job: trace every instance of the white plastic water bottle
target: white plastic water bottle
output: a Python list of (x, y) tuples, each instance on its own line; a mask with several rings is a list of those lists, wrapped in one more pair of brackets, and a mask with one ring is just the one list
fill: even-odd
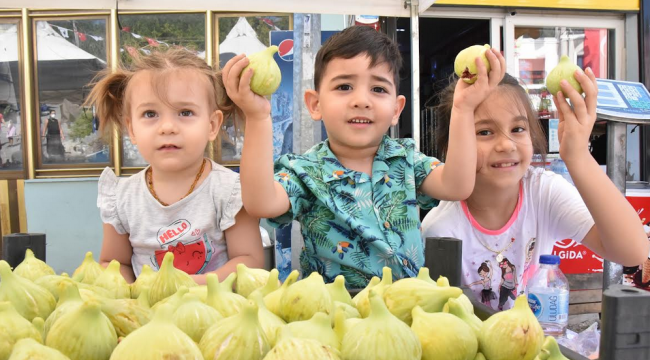
[(564, 336), (568, 321), (569, 295), (569, 288), (568, 281), (559, 268), (560, 260), (559, 256), (553, 255), (541, 255), (539, 260), (540, 266), (528, 283), (526, 289), (529, 305), (544, 330), (545, 335), (557, 337)]

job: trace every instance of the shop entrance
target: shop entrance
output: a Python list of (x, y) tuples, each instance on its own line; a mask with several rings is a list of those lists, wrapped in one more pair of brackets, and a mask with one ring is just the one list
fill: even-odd
[[(434, 142), (435, 128), (435, 120), (432, 109), (438, 104), (438, 93), (447, 86), (453, 78), (455, 56), (463, 49), (472, 45), (490, 43), (490, 19), (442, 18), (420, 18), (419, 24), (420, 29), (420, 99), (421, 127), (421, 151), (429, 155), (437, 155)], [(410, 75), (410, 25), (408, 19), (397, 19), (397, 39), (404, 58), (404, 69), (399, 91), (410, 99), (411, 80)], [(411, 122), (406, 120), (411, 118), (411, 104), (408, 100), (402, 116), (397, 131), (399, 137), (411, 137), (413, 132)]]

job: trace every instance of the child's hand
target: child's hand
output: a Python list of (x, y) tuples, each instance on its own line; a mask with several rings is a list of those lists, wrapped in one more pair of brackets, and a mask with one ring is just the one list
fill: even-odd
[(253, 73), (252, 69), (247, 70), (244, 74), (240, 75), (245, 67), (249, 65), (249, 60), (244, 54), (240, 54), (228, 61), (222, 71), (223, 80), (227, 94), (232, 100), (243, 112), (247, 121), (254, 120), (263, 120), (269, 118), (271, 109), (269, 101), (265, 97), (255, 94), (250, 88), (250, 83)]
[(453, 107), (462, 111), (466, 111), (473, 114), (475, 110), (488, 96), (492, 90), (496, 88), (505, 75), (506, 69), (505, 59), (498, 50), (492, 49), (485, 52), (487, 58), (490, 64), (491, 69), (488, 75), (486, 68), (483, 62), (479, 57), (475, 59), (478, 72), (478, 77), (475, 83), (470, 85), (459, 79), (454, 92)]
[[(562, 80), (560, 84), (561, 89), (553, 99), (559, 114), (559, 119), (558, 134), (560, 145), (560, 156), (566, 162), (579, 161), (587, 156), (590, 156), (588, 148), (589, 138), (596, 119), (596, 110), (598, 90), (595, 75), (591, 69), (587, 68), (586, 73), (580, 70), (575, 71), (574, 77), (581, 85), (585, 95), (584, 97), (571, 87), (566, 80)], [(565, 94), (570, 98), (573, 109), (565, 97)]]

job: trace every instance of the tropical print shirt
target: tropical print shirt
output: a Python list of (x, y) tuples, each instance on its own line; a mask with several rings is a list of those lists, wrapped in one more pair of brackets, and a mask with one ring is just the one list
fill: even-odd
[(303, 155), (285, 154), (275, 162), (275, 178), (284, 188), (288, 195), (291, 205), (289, 212), (268, 221), (271, 225), (279, 227), (296, 220), (300, 223), (304, 244), (300, 257), (300, 265), (304, 277), (315, 271), (321, 274), (326, 282), (332, 282), (337, 275), (344, 274), (348, 288), (364, 288), (373, 276), (381, 277), (383, 266), (391, 267), (394, 279), (415, 276), (425, 261), (417, 206), (428, 208), (436, 206), (438, 202), (417, 190), (431, 171), (442, 163), (415, 150), (413, 139), (393, 139), (384, 135), (373, 162), (372, 176), (345, 168), (331, 151), (327, 140), (316, 145)]

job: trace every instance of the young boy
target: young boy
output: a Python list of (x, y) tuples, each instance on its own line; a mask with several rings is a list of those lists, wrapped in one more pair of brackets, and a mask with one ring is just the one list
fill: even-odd
[[(452, 125), (454, 137), (446, 165), (417, 151), (413, 139), (392, 139), (385, 134), (391, 126), (397, 124), (406, 100), (398, 91), (399, 77), (402, 59), (396, 44), (383, 34), (370, 28), (354, 26), (346, 29), (330, 38), (317, 53), (314, 74), (315, 89), (304, 92), (304, 101), (313, 119), (324, 121), (328, 139), (301, 155), (289, 154), (282, 156), (275, 164), (275, 182), (272, 155), (272, 124), (269, 101), (252, 93), (249, 86), (252, 70), (240, 74), (249, 61), (242, 54), (234, 58), (222, 69), (228, 95), (243, 112), (246, 119), (245, 139), (240, 170), (244, 206), (253, 216), (269, 218), (276, 227), (298, 220), (306, 244), (299, 258), (304, 276), (316, 270), (329, 283), (339, 274), (345, 275), (348, 288), (365, 287), (372, 276), (381, 276), (382, 266), (390, 266), (395, 278), (411, 277), (416, 275), (424, 260), (417, 205), (426, 208), (434, 207), (439, 199), (466, 199), (473, 189), (477, 162), (473, 115), (459, 110)], [(492, 72), (501, 73), (498, 56), (490, 52)], [(482, 71), (484, 79), (475, 88), (489, 87), (484, 65)]]

